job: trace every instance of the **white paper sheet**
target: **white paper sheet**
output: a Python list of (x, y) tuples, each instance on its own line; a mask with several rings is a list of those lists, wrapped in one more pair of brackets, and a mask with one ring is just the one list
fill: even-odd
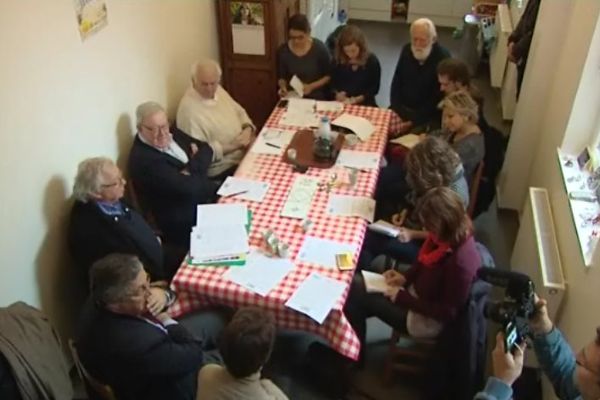
[(337, 165), (359, 169), (374, 169), (379, 168), (380, 164), (380, 155), (374, 152), (370, 152), (358, 151), (342, 149), (339, 154), (336, 163)]
[(401, 136), (390, 141), (390, 143), (398, 144), (403, 146), (409, 149), (411, 149), (418, 144), (421, 140), (420, 136), (415, 134), (408, 134)]
[(319, 112), (339, 112), (343, 111), (344, 107), (344, 104), (340, 102), (336, 101), (317, 101), (316, 104), (316, 111)]
[(217, 194), (221, 196), (232, 196), (237, 199), (241, 199), (258, 202), (262, 202), (269, 188), (269, 183), (241, 178), (233, 177), (230, 176), (224, 181)]
[(394, 225), (386, 221), (382, 220), (379, 220), (369, 225), (368, 224), (368, 229), (391, 237), (396, 237), (399, 235), (400, 229)]
[(303, 176), (298, 176), (294, 182), (289, 192), (281, 212), (282, 216), (301, 219), (306, 218), (311, 207), (313, 197), (318, 187), (319, 180), (318, 178)]
[(261, 154), (281, 155), (284, 151), (291, 141), (296, 131), (271, 128), (264, 128), (257, 137), (251, 149), (251, 152)]
[(287, 126), (302, 127), (317, 127), (319, 123), (320, 119), (319, 115), (315, 113), (301, 112), (290, 111), (286, 111), (282, 116), (279, 121), (279, 125)]
[(372, 222), (374, 218), (375, 207), (376, 203), (375, 200), (368, 197), (330, 194), (327, 207), (329, 214), (337, 216), (350, 217), (360, 217), (365, 219), (370, 222)]
[(311, 99), (295, 98), (289, 98), (288, 101), (287, 110), (288, 112), (311, 113), (315, 113), (315, 107), (317, 103), (316, 101)]
[(252, 249), (246, 260), (246, 264), (241, 267), (232, 267), (222, 276), (249, 290), (262, 296), (266, 296), (273, 288), (277, 287), (284, 278), (294, 267), (293, 261), (287, 259), (268, 256), (256, 249)]
[(363, 276), (366, 290), (369, 293), (385, 293), (389, 287), (385, 280), (384, 275), (364, 270), (360, 270)]
[(304, 85), (300, 79), (295, 75), (291, 78), (290, 83), (290, 85), (295, 92), (302, 98), (304, 96), (304, 92), (303, 89)]
[(317, 273), (313, 272), (302, 282), (286, 303), (286, 306), (307, 315), (321, 325), (340, 297), (346, 288), (346, 284), (337, 280), (323, 276)]
[(328, 268), (337, 268), (336, 258), (335, 257), (337, 254), (348, 253), (354, 254), (356, 247), (353, 245), (339, 242), (331, 240), (318, 238), (309, 236), (306, 236), (296, 258), (296, 261), (318, 264), (319, 265)]
[(192, 228), (190, 244), (190, 255), (197, 263), (205, 260), (228, 255), (236, 255), (249, 252), (247, 231), (243, 225), (235, 224), (230, 225), (221, 225), (207, 226), (202, 228), (196, 227)]
[(344, 113), (332, 121), (332, 125), (340, 126), (348, 129), (355, 133), (362, 141), (366, 141), (375, 131), (375, 128), (370, 121), (362, 117), (352, 115), (347, 113)]
[(244, 225), (248, 224), (248, 210), (246, 204), (206, 204), (206, 205), (197, 205), (197, 220), (196, 225), (197, 227), (233, 225), (239, 225), (243, 227)]

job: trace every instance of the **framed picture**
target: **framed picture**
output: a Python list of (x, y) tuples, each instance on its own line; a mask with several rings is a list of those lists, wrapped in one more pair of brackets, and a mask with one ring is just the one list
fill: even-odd
[(233, 1), (230, 4), (233, 53), (237, 54), (258, 55), (266, 55), (265, 42), (264, 15), (263, 3), (243, 1)]

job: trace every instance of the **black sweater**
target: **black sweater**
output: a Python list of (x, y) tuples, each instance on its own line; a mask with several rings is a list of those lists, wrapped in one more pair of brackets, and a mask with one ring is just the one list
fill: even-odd
[(379, 61), (375, 55), (371, 53), (368, 57), (364, 66), (359, 66), (355, 72), (350, 64), (335, 64), (332, 70), (331, 83), (332, 90), (336, 92), (344, 91), (348, 97), (355, 97), (361, 95), (365, 96), (365, 100), (360, 104), (370, 106), (376, 106), (375, 96), (379, 91), (380, 85), (381, 69)]

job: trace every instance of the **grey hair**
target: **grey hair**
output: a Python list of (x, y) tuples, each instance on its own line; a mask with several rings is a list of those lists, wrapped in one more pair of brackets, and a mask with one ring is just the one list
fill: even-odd
[(79, 164), (77, 173), (73, 187), (73, 194), (74, 198), (85, 203), (86, 203), (91, 199), (91, 195), (100, 191), (103, 183), (103, 174), (107, 167), (115, 165), (115, 164), (110, 158), (104, 157), (96, 157), (86, 159)]
[(95, 303), (103, 307), (121, 302), (129, 297), (132, 285), (139, 273), (144, 268), (138, 257), (133, 255), (113, 253), (108, 255), (97, 261), (92, 266), (90, 272), (90, 292)]
[(219, 64), (215, 61), (211, 59), (205, 59), (195, 62), (191, 67), (190, 72), (191, 78), (194, 83), (199, 70), (206, 70), (210, 68), (214, 69), (217, 73), (220, 79), (222, 75), (222, 70)]
[(164, 107), (158, 103), (153, 101), (148, 101), (139, 105), (136, 109), (136, 126), (138, 130), (144, 119), (160, 111), (165, 112)]
[(437, 33), (436, 28), (432, 20), (428, 18), (420, 18), (412, 22), (410, 29), (410, 33), (412, 37), (412, 35), (414, 27), (419, 26), (424, 26), (428, 29), (429, 36), (433, 43), (437, 38)]

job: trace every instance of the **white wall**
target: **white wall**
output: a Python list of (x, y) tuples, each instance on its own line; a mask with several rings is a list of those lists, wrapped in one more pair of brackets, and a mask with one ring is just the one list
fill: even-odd
[[(587, 269), (584, 265), (556, 155), (556, 148), (561, 146), (568, 151), (579, 151), (585, 143), (590, 143), (598, 125), (600, 109), (600, 3), (596, 0), (580, 0), (573, 2), (564, 2), (560, 0), (543, 0), (538, 23), (544, 31), (536, 31), (532, 52), (515, 121), (501, 185), (503, 205), (520, 210), (523, 203), (520, 191), (531, 186), (545, 187), (549, 191), (561, 259), (568, 288), (558, 322), (558, 326), (574, 349), (579, 349), (594, 338), (595, 327), (600, 323), (600, 316), (595, 305), (600, 304), (600, 264)], [(546, 30), (561, 25), (561, 41), (552, 43), (554, 37)], [(552, 389), (544, 385), (544, 399), (555, 399)], [(555, 46), (549, 54), (539, 51)], [(558, 16), (561, 22), (556, 26)]]
[(72, 0), (3, 0), (0, 6), (0, 48), (2, 52), (0, 71), (0, 183), (1, 190), (0, 225), (0, 308), (20, 299), (44, 309), (62, 331), (69, 330), (72, 311), (77, 302), (72, 287), (69, 257), (65, 248), (65, 228), (69, 210), (68, 199), (78, 162), (90, 156), (104, 155), (124, 161), (131, 143), (135, 108), (139, 103), (151, 99), (165, 104), (172, 114), (188, 82), (189, 65), (198, 57), (218, 57), (214, 2), (178, 0), (162, 1), (132, 0), (107, 0), (108, 26), (85, 42), (80, 41)]

